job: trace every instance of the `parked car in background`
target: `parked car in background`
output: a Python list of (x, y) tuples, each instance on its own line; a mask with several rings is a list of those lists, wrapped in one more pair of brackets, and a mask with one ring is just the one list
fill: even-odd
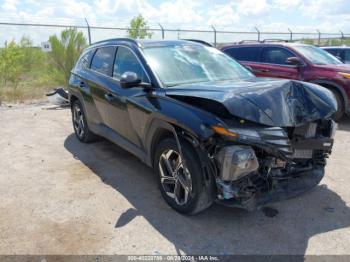
[(350, 64), (350, 47), (348, 46), (329, 46), (325, 47), (320, 47), (324, 50), (330, 53), (336, 57), (344, 63), (346, 64)]
[(221, 48), (223, 52), (234, 58), (247, 67), (249, 67), (256, 76), (261, 77), (273, 77), (300, 80), (318, 84), (327, 88), (332, 91), (336, 98), (338, 105), (338, 109), (333, 118), (339, 120), (345, 113), (349, 113), (350, 108), (349, 104), (350, 98), (350, 66), (346, 65), (329, 53), (315, 46), (295, 43), (290, 43), (280, 42), (276, 43), (268, 42), (264, 43), (258, 42), (256, 43), (242, 43), (225, 46)]
[(73, 126), (77, 138), (83, 142), (92, 142), (96, 134), (104, 137), (129, 151), (155, 170), (162, 196), (171, 207), (181, 213), (194, 214), (210, 206), (213, 201), (218, 201), (226, 205), (245, 208), (251, 210), (266, 203), (295, 196), (316, 186), (324, 176), (326, 159), (332, 150), (335, 124), (331, 117), (336, 110), (336, 101), (331, 92), (320, 86), (304, 82), (281, 79), (258, 78), (234, 60), (217, 49), (204, 44), (191, 41), (137, 41), (129, 39), (113, 39), (97, 43), (86, 49), (72, 71), (69, 90)]

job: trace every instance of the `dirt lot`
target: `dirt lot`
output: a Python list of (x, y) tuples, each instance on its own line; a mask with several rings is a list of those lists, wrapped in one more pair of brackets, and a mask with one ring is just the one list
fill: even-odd
[(266, 216), (262, 211), (250, 212), (214, 205), (208, 210), (196, 216), (188, 217), (177, 214), (168, 207), (162, 199), (156, 185), (156, 180), (151, 170), (130, 154), (116, 146), (104, 141), (88, 145), (79, 143), (73, 134), (70, 118), (70, 111), (66, 109), (55, 109), (50, 105), (44, 103), (32, 105), (21, 105), (10, 108), (4, 106), (0, 108), (0, 254), (204, 254), (350, 254), (350, 119), (343, 120), (336, 135), (334, 152), (328, 163), (326, 176), (319, 186), (310, 192), (298, 198), (270, 205), (280, 212), (274, 217)]

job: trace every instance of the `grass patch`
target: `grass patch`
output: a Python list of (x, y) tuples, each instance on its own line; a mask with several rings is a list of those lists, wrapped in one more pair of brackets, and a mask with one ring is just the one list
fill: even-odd
[(45, 70), (40, 71), (36, 70), (37, 71), (28, 72), (21, 75), (17, 83), (8, 82), (4, 85), (0, 86), (0, 101), (7, 102), (23, 102), (27, 100), (39, 99), (44, 97), (47, 92), (48, 91), (61, 85), (55, 78), (53, 73), (51, 74)]

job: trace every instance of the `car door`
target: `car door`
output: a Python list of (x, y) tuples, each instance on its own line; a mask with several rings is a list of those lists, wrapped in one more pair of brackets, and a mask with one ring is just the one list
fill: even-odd
[(141, 141), (134, 127), (129, 111), (134, 106), (131, 101), (133, 97), (141, 96), (145, 95), (145, 88), (143, 87), (121, 88), (120, 81), (121, 75), (126, 72), (135, 72), (143, 82), (150, 83), (149, 78), (140, 61), (134, 52), (129, 47), (123, 46), (118, 46), (113, 69), (113, 78), (114, 84), (110, 86), (106, 97), (108, 101), (108, 126), (125, 139), (137, 146), (141, 146)]
[(296, 57), (296, 55), (287, 49), (282, 47), (264, 47), (262, 51), (261, 59), (261, 63), (262, 67), (257, 69), (256, 75), (263, 77), (270, 77), (279, 78), (294, 79), (299, 80), (301, 79), (299, 67), (290, 64), (286, 61), (290, 57)]
[(112, 78), (113, 64), (115, 56), (116, 51), (116, 47), (112, 46), (107, 46), (105, 47), (101, 47), (96, 50), (91, 62), (89, 79), (86, 85), (88, 85), (91, 91), (91, 95), (96, 108), (96, 110), (102, 120), (101, 123), (95, 123), (98, 124), (108, 124), (108, 102), (106, 99), (106, 95), (108, 92), (110, 86), (114, 84)]
[(91, 95), (91, 86), (93, 86), (91, 79), (91, 75), (90, 66), (92, 58), (96, 50), (88, 50), (83, 54), (73, 70), (69, 82), (70, 86), (74, 88), (74, 90), (79, 90), (78, 92), (81, 94), (84, 107), (87, 119), (88, 122), (93, 124), (100, 123), (102, 120), (100, 115), (97, 111), (97, 109)]

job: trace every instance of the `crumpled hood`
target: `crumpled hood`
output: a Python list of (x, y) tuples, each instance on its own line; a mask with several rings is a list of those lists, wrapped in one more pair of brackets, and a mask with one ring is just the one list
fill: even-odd
[(247, 79), (249, 80), (198, 83), (194, 84), (176, 86), (165, 89), (166, 95), (173, 97), (193, 97), (213, 100), (224, 105), (231, 114), (243, 119), (270, 126), (278, 126), (282, 127), (303, 125), (307, 122), (329, 117), (336, 111), (337, 105), (333, 95), (330, 91), (320, 86), (309, 83), (291, 80), (264, 78), (255, 78)]

